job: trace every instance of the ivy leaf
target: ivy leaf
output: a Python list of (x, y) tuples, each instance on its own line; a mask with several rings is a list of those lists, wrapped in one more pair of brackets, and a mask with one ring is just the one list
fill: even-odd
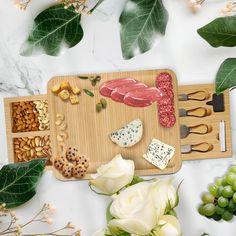
[(32, 198), (35, 194), (38, 181), (42, 175), (47, 159), (34, 159), (34, 160), (24, 163), (10, 164), (3, 166), (0, 172), (0, 203), (5, 203), (7, 208), (11, 208), (16, 207), (23, 204)]
[(211, 46), (216, 47), (224, 46), (225, 47), (232, 47), (236, 46), (236, 16), (230, 16), (228, 17), (221, 17), (214, 20), (205, 26), (201, 28), (197, 31), (201, 37), (205, 39)]
[(73, 6), (65, 9), (63, 4), (61, 4), (50, 7), (42, 12), (35, 18), (34, 22), (34, 26), (28, 38), (25, 43), (21, 46), (20, 54), (24, 56), (29, 56), (38, 54), (41, 52), (48, 55), (55, 56), (59, 54), (62, 48), (70, 48), (76, 45), (82, 40), (83, 36), (83, 30), (80, 23), (81, 15), (75, 12)]
[(120, 17), (119, 21), (121, 25), (121, 32), (120, 32), (122, 52), (125, 59), (129, 59), (140, 53), (143, 53), (149, 50), (156, 44), (158, 40), (160, 35), (164, 35), (166, 28), (168, 20), (168, 13), (163, 4), (161, 0), (128, 0), (122, 13)]
[(216, 78), (216, 91), (217, 95), (218, 95), (227, 89), (228, 89), (232, 88), (236, 86), (236, 58), (228, 58), (222, 63), (217, 73)]

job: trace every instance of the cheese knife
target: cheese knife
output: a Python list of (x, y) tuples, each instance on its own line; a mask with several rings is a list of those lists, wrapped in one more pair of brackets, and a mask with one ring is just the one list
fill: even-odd
[(180, 128), (180, 133), (181, 139), (186, 138), (190, 133), (197, 134), (201, 134), (201, 135), (209, 133), (212, 131), (212, 127), (205, 124), (200, 124), (198, 125), (193, 126), (181, 125)]
[(197, 91), (192, 93), (186, 94), (179, 94), (178, 96), (178, 100), (181, 101), (194, 100), (199, 101), (203, 101), (208, 99), (209, 97), (210, 99), (210, 94), (208, 92), (204, 91)]
[(199, 107), (197, 108), (192, 109), (188, 110), (184, 109), (183, 108), (179, 109), (179, 116), (182, 117), (188, 116), (197, 117), (203, 117), (207, 116), (211, 114), (211, 110), (209, 109), (207, 109), (203, 107)]
[(182, 154), (186, 154), (190, 153), (194, 151), (197, 152), (201, 152), (203, 153), (213, 150), (213, 145), (205, 142), (202, 142), (204, 143), (200, 143), (195, 145), (181, 145), (181, 152)]

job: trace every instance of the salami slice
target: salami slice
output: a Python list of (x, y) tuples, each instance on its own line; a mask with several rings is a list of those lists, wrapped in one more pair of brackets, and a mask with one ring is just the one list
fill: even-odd
[(175, 114), (171, 113), (161, 113), (163, 114), (159, 114), (159, 121), (162, 126), (168, 128), (170, 128), (174, 126), (176, 122), (176, 119)]
[(160, 74), (159, 74), (157, 78), (156, 79), (156, 87), (157, 87), (161, 89), (171, 89), (173, 88), (172, 81), (172, 76), (168, 73), (164, 73), (164, 72)]
[(170, 105), (173, 106), (173, 98), (166, 96), (164, 96), (161, 100), (160, 99), (158, 103), (159, 107), (164, 106)]
[(159, 114), (167, 113), (170, 114), (170, 113), (174, 114), (174, 110), (175, 112), (173, 105), (171, 104), (169, 105), (163, 105), (158, 107), (158, 110)]
[(125, 85), (118, 87), (112, 91), (111, 95), (111, 99), (117, 102), (118, 102), (122, 103), (124, 100), (125, 95), (129, 92), (139, 90), (137, 89), (147, 88), (148, 86), (146, 84), (142, 83), (137, 83), (135, 84), (131, 84)]
[(110, 97), (113, 90), (118, 87), (126, 85), (129, 85), (137, 83), (137, 80), (136, 80), (132, 78), (122, 78), (120, 79), (116, 79), (108, 81), (103, 83), (100, 88), (99, 91), (101, 95), (106, 97)]

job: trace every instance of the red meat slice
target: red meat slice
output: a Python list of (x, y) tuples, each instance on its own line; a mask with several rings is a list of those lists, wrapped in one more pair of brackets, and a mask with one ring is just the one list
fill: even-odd
[(158, 88), (152, 87), (150, 88), (143, 88), (132, 91), (126, 94), (124, 98), (124, 104), (135, 107), (145, 107), (150, 105), (154, 102), (160, 100), (163, 95), (163, 94)]
[(103, 83), (100, 88), (99, 91), (101, 95), (106, 97), (110, 97), (111, 94), (113, 90), (117, 87), (119, 87), (125, 85), (138, 83), (136, 82), (138, 81), (132, 78), (122, 78), (120, 79), (116, 79), (108, 81)]
[(118, 87), (112, 91), (111, 95), (111, 99), (117, 102), (118, 102), (122, 103), (126, 94), (129, 92), (139, 90), (137, 89), (147, 88), (148, 86), (146, 84), (142, 83), (135, 83), (137, 84), (133, 84), (123, 85)]

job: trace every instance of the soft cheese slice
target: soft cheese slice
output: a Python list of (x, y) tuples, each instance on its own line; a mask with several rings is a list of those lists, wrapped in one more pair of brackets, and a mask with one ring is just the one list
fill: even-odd
[(124, 127), (120, 128), (119, 130), (115, 131), (110, 134), (110, 139), (119, 146), (122, 147), (129, 147), (133, 146), (138, 143), (141, 139), (143, 134), (143, 125), (141, 120), (139, 119), (135, 119), (129, 123)]
[(175, 151), (175, 148), (160, 141), (156, 139), (153, 139), (151, 143), (148, 147), (148, 151), (147, 153), (143, 155), (144, 159), (145, 159), (152, 164), (161, 169), (165, 169), (171, 159), (174, 155)]

